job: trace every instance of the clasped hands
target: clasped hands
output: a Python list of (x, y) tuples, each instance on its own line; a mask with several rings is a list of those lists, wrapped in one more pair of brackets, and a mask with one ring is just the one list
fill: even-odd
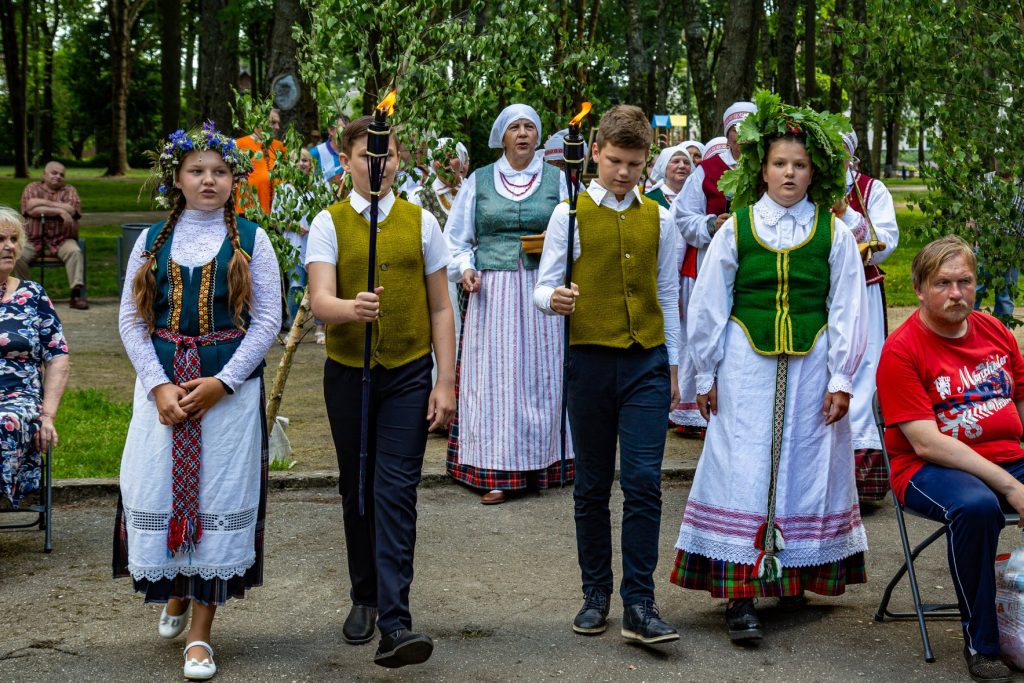
[[(821, 414), (825, 421), (826, 425), (834, 424), (843, 418), (849, 410), (851, 395), (845, 392), (825, 392)], [(704, 419), (710, 421), (710, 417), (717, 414), (717, 380), (712, 386), (709, 392), (705, 394), (697, 394), (696, 401), (699, 412)]]
[(220, 400), (227, 394), (226, 386), (216, 377), (203, 377), (177, 385), (169, 382), (159, 385), (152, 390), (157, 406), (159, 423), (169, 426), (176, 425), (188, 419), (199, 420)]

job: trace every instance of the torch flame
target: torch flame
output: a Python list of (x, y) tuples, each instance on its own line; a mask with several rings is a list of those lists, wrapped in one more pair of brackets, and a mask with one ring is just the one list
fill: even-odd
[(394, 111), (394, 106), (396, 99), (396, 90), (392, 90), (388, 94), (376, 107), (377, 110), (386, 111), (387, 115), (392, 115)]
[(578, 125), (583, 119), (590, 112), (592, 107), (591, 102), (587, 101), (582, 103), (580, 112), (570, 121), (569, 125), (572, 126)]

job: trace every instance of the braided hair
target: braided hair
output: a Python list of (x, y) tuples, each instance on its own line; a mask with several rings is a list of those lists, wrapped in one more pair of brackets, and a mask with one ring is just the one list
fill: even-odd
[(234, 203), (233, 193), (224, 206), (224, 217), (227, 228), (227, 234), (233, 249), (233, 254), (228, 267), (229, 302), (233, 313), (235, 325), (244, 330), (244, 313), (250, 308), (253, 293), (251, 272), (249, 266), (251, 255), (247, 254), (241, 246)]
[(151, 335), (155, 328), (156, 277), (155, 273), (157, 266), (157, 254), (171, 236), (175, 226), (186, 206), (185, 197), (179, 193), (168, 217), (157, 236), (151, 249), (143, 251), (142, 255), (145, 260), (136, 272), (132, 281), (132, 293), (135, 298), (138, 316), (146, 323), (148, 331)]

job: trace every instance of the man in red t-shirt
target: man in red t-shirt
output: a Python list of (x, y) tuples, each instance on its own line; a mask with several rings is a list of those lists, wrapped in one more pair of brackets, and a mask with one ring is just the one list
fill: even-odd
[(876, 378), (878, 394), (886, 424), (885, 443), (891, 458), (891, 479), (894, 492), (907, 507), (948, 525), (949, 564), (960, 607), (968, 669), (974, 681), (1010, 681), (1010, 672), (999, 660), (999, 638), (996, 620), (994, 561), (1005, 508), (1024, 514), (1024, 449), (1020, 448), (1024, 413), (1024, 360), (1014, 336), (994, 317), (974, 310), (977, 262), (971, 246), (956, 236), (935, 240), (920, 251), (912, 263), (913, 284), (921, 306), (884, 343)]

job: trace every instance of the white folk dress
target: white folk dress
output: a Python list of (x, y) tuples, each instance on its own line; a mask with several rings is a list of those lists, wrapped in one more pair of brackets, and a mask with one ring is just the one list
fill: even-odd
[[(154, 582), (179, 576), (227, 580), (244, 575), (256, 560), (256, 530), (261, 491), (261, 456), (263, 440), (261, 378), (247, 379), (263, 359), (280, 327), (280, 277), (276, 257), (265, 231), (259, 229), (250, 263), (253, 285), (250, 328), (229, 361), (216, 376), (233, 389), (203, 416), (200, 485), (200, 516), (204, 534), (194, 553), (168, 557), (167, 538), (172, 486), (172, 427), (160, 424), (152, 388), (170, 381), (157, 357), (146, 326), (138, 316), (131, 285), (136, 270), (144, 264), (141, 254), (146, 244), (146, 232), (137, 241), (129, 261), (119, 315), (120, 336), (137, 374), (132, 415), (121, 464), (120, 487), (128, 549), (127, 568), (133, 579)], [(171, 250), (173, 261), (195, 272), (215, 257), (227, 234), (222, 210), (207, 212), (185, 210), (173, 231)]]
[[(729, 219), (712, 239), (696, 282), (687, 323), (689, 349), (697, 374), (697, 392), (708, 393), (717, 376), (717, 415), (712, 416), (676, 545), (679, 550), (714, 560), (754, 566), (760, 553), (754, 544), (756, 533), (766, 515), (771, 462), (772, 423), (777, 357), (756, 354), (739, 324), (730, 320), (738, 260), (733, 219)], [(783, 568), (811, 567), (841, 560), (867, 549), (855, 488), (849, 417), (827, 427), (820, 412), (826, 390), (849, 392), (866, 343), (865, 296), (863, 273), (854, 237), (843, 223), (837, 219), (829, 259), (828, 329), (807, 356), (790, 356), (785, 419), (777, 492), (776, 521), (785, 537), (785, 549), (777, 554)], [(807, 199), (786, 210), (765, 196), (753, 208), (753, 225), (759, 239), (772, 250), (788, 249), (800, 244), (812, 233), (815, 209)]]

